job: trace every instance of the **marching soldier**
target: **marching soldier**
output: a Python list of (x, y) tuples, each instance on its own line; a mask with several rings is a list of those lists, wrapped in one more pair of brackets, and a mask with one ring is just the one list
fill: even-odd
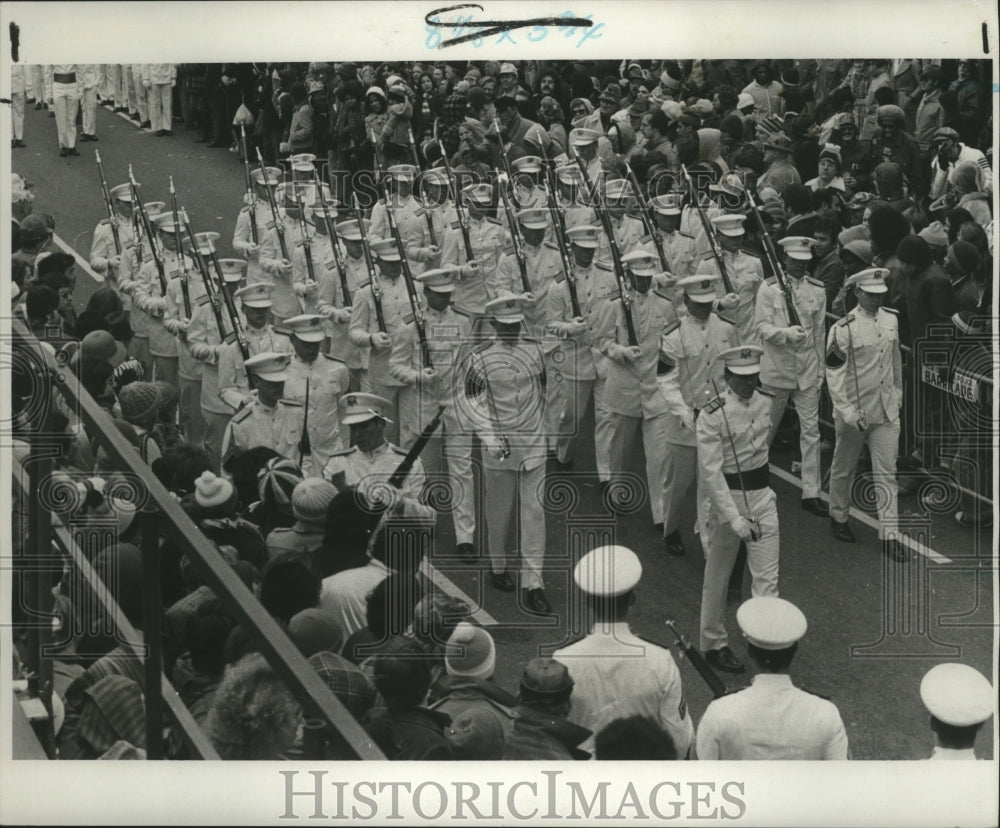
[(83, 67), (73, 64), (45, 65), (45, 85), (50, 90), (48, 94), (49, 102), (55, 116), (61, 157), (80, 155), (76, 146), (77, 133), (76, 128), (76, 121), (79, 110), (81, 93), (78, 72)]
[[(641, 220), (628, 214), (629, 202), (635, 200), (631, 189), (625, 179), (614, 179), (603, 183), (605, 190), (604, 199), (619, 251), (624, 255), (637, 248), (645, 233), (644, 225)], [(601, 246), (598, 251), (598, 259), (610, 258), (610, 247), (608, 239), (601, 233)]]
[[(135, 296), (139, 283), (139, 275), (143, 267), (148, 263), (153, 269), (154, 278), (156, 273), (155, 264), (148, 246), (148, 239), (141, 238), (141, 232), (136, 225), (132, 232), (131, 244), (126, 248), (120, 261), (117, 273), (117, 286), (123, 298), (123, 306), (128, 309), (133, 335), (129, 345), (129, 356), (138, 360), (143, 366), (147, 381), (152, 378), (153, 368), (153, 359), (150, 349), (150, 339), (149, 335), (151, 320), (150, 314), (139, 307), (135, 300)], [(155, 201), (143, 204), (144, 209), (149, 216), (159, 215), (165, 206), (164, 202)]]
[(584, 160), (590, 181), (596, 185), (600, 177), (605, 173), (601, 159), (598, 155), (599, 140), (602, 136), (600, 132), (586, 128), (573, 128), (568, 135), (569, 143), (574, 148), (569, 156), (578, 155)]
[[(89, 260), (90, 265), (93, 270), (105, 277), (109, 286), (121, 292), (119, 281), (119, 275), (127, 248), (134, 245), (135, 235), (132, 217), (132, 194), (130, 184), (124, 183), (109, 189), (115, 212), (115, 219), (105, 218), (99, 222), (94, 231)], [(116, 231), (121, 251), (116, 251), (115, 240)], [(128, 297), (122, 297), (130, 303)]]
[(303, 404), (303, 423), (307, 423), (308, 439), (312, 456), (303, 458), (300, 464), (306, 477), (318, 475), (334, 452), (343, 448), (347, 438), (340, 430), (337, 418), (333, 416), (340, 398), (349, 389), (349, 373), (345, 364), (335, 357), (320, 352), (325, 335), (322, 318), (317, 315), (301, 315), (285, 321), (285, 325), (289, 330), (294, 355), (290, 361), (284, 392), (286, 398)]
[[(370, 245), (371, 251), (375, 256), (379, 274), (372, 274), (372, 282), (364, 284), (354, 297), (349, 330), (349, 339), (357, 348), (369, 348), (368, 385), (372, 392), (387, 401), (386, 422), (390, 442), (399, 441), (398, 413), (401, 382), (392, 375), (389, 365), (393, 344), (405, 324), (404, 318), (412, 313), (399, 252), (392, 239), (373, 239)], [(380, 306), (386, 330), (381, 330), (376, 304)], [(377, 282), (378, 298), (373, 292)]]
[[(276, 201), (284, 206), (280, 225), (267, 233), (262, 244), (259, 259), (261, 272), (274, 282), (271, 313), (275, 324), (280, 325), (288, 319), (303, 314), (299, 293), (295, 289), (297, 284), (305, 282), (307, 277), (304, 245), (308, 240), (303, 237), (298, 194), (301, 198), (303, 218), (307, 218), (309, 214), (307, 203), (312, 200), (313, 184), (289, 182), (278, 186), (275, 192)], [(285, 250), (290, 258), (286, 258), (282, 252), (279, 234), (283, 234)]]
[(402, 515), (432, 524), (436, 519), (436, 511), (422, 500), (426, 478), (420, 458), (416, 458), (400, 489), (389, 486), (388, 481), (406, 455), (406, 451), (387, 441), (385, 436), (386, 416), (389, 406), (386, 400), (370, 393), (348, 393), (338, 401), (339, 424), (349, 429), (351, 447), (334, 452), (323, 468), (323, 477), (330, 482), (340, 491), (355, 489), (364, 496), (370, 506), (380, 502), (389, 511), (401, 507)]
[[(163, 326), (176, 338), (180, 423), (192, 445), (201, 446), (205, 435), (205, 423), (200, 407), (202, 374), (202, 362), (192, 355), (187, 336), (194, 311), (206, 295), (204, 284), (192, 262), (187, 271), (168, 281)], [(201, 255), (208, 255), (208, 246), (218, 241), (219, 233), (203, 233), (195, 235)], [(187, 254), (177, 260), (182, 268), (188, 260)]]
[(924, 676), (920, 685), (920, 697), (930, 716), (930, 726), (934, 736), (934, 748), (930, 760), (976, 760), (975, 744), (978, 733), (993, 714), (996, 703), (996, 694), (988, 679), (977, 670), (967, 665), (956, 663), (944, 663), (931, 668)]
[(548, 197), (545, 188), (540, 185), (540, 177), (542, 173), (542, 160), (539, 156), (527, 155), (516, 159), (511, 162), (511, 167), (514, 173), (514, 203), (522, 209), (543, 210), (548, 206)]
[(423, 285), (427, 309), (422, 320), (432, 367), (425, 366), (422, 359), (422, 347), (415, 321), (407, 323), (394, 342), (390, 359), (390, 373), (406, 385), (400, 393), (401, 443), (407, 450), (443, 405), (442, 429), (434, 434), (422, 454), (425, 468), (432, 478), (443, 474), (442, 459), (446, 456), (458, 555), (471, 561), (477, 557), (473, 544), (476, 524), (473, 475), (471, 461), (472, 435), (462, 428), (456, 415), (455, 402), (465, 351), (471, 342), (472, 323), (468, 316), (450, 306), (450, 300), (455, 288), (455, 271), (452, 267), (424, 271), (415, 279)]
[[(683, 199), (680, 194), (668, 193), (654, 197), (648, 200), (653, 212), (656, 234), (671, 274), (679, 280), (695, 274), (697, 261), (695, 252), (694, 237), (679, 230)], [(658, 257), (657, 246), (653, 239), (645, 236), (640, 240), (641, 248), (646, 252)]]
[[(773, 440), (789, 399), (793, 400), (800, 425), (802, 509), (825, 518), (830, 512), (819, 496), (821, 485), (819, 415), (819, 402), (824, 369), (826, 293), (823, 283), (808, 276), (807, 267), (812, 258), (812, 238), (789, 236), (778, 241), (784, 250), (784, 265), (790, 296), (786, 297), (773, 276), (759, 288), (755, 309), (757, 334), (762, 345), (761, 376), (762, 387), (772, 396), (770, 444)], [(793, 325), (789, 303), (794, 307), (798, 318)]]
[[(260, 257), (265, 237), (273, 231), (271, 214), (269, 204), (268, 189), (273, 193), (280, 180), (281, 170), (276, 167), (266, 167), (266, 184), (264, 175), (259, 168), (251, 172), (251, 178), (254, 188), (254, 197), (251, 203), (245, 204), (238, 214), (232, 242), (233, 250), (248, 261), (247, 278), (248, 285), (261, 281), (270, 281), (270, 277), (261, 271)], [(257, 241), (253, 237), (253, 229), (255, 225), (257, 229)], [(283, 208), (278, 207), (279, 218), (283, 215)]]
[(408, 258), (419, 266), (412, 269), (415, 274), (424, 268), (435, 269), (439, 267), (443, 254), (443, 240), (453, 231), (457, 218), (454, 206), (449, 199), (447, 173), (440, 169), (430, 169), (419, 173), (420, 198), (416, 200), (419, 206), (407, 227), (408, 235), (404, 239)]
[[(390, 204), (393, 216), (405, 246), (407, 241), (415, 234), (420, 223), (424, 221), (421, 214), (422, 206), (413, 195), (414, 184), (419, 171), (413, 164), (398, 164), (389, 167), (386, 171), (390, 185)], [(373, 207), (371, 217), (371, 236), (375, 238), (391, 238), (386, 202), (380, 199)], [(415, 261), (431, 260), (440, 251), (425, 253), (414, 257)]]
[(858, 307), (830, 328), (826, 352), (826, 376), (834, 411), (836, 440), (830, 473), (830, 514), (834, 537), (848, 543), (854, 542), (854, 535), (847, 521), (854, 478), (862, 445), (867, 444), (870, 450), (874, 481), (881, 491), (877, 500), (879, 515), (879, 537), (885, 554), (897, 561), (905, 561), (908, 555), (895, 535), (898, 530), (896, 466), (900, 425), (899, 412), (902, 395), (902, 371), (897, 318), (894, 311), (882, 307), (889, 271), (880, 267), (859, 271), (844, 283), (853, 289), (858, 300)]
[[(642, 577), (642, 566), (635, 552), (623, 546), (604, 546), (593, 549), (580, 559), (573, 571), (574, 582), (582, 593), (594, 625), (586, 637), (553, 653), (553, 658), (566, 666), (574, 683), (569, 720), (597, 734), (613, 720), (634, 715), (648, 716), (670, 735), (679, 757), (687, 757), (694, 741), (695, 732), (684, 694), (680, 672), (669, 650), (637, 636), (630, 630), (626, 615), (635, 600), (635, 589)], [(592, 737), (580, 747), (593, 750)]]
[(223, 466), (227, 466), (231, 460), (248, 450), (260, 446), (271, 447), (288, 459), (296, 460), (297, 445), (293, 439), (298, 433), (297, 429), (302, 417), (302, 403), (282, 398), (292, 354), (263, 352), (248, 359), (245, 368), (254, 378), (255, 391), (250, 397), (248, 404), (232, 417), (224, 434), (222, 447)]
[[(142, 265), (137, 278), (134, 296), (134, 307), (149, 314), (148, 332), (150, 351), (153, 361), (155, 378), (178, 387), (178, 351), (176, 338), (164, 327), (164, 314), (167, 308), (167, 298), (162, 293), (157, 269), (153, 261), (149, 260)], [(182, 255), (190, 273), (195, 266), (193, 261), (177, 249), (177, 238), (172, 213), (166, 212), (151, 218), (157, 229), (157, 240), (167, 282), (180, 277)]]
[(727, 387), (701, 410), (696, 426), (699, 465), (702, 475), (701, 486), (707, 497), (700, 498), (698, 518), (706, 559), (701, 608), (701, 646), (710, 665), (726, 672), (739, 673), (746, 669), (729, 648), (725, 624), (726, 592), (741, 540), (746, 544), (754, 596), (778, 596), (779, 537), (775, 494), (770, 487), (768, 470), (771, 397), (757, 389), (762, 348), (744, 345), (724, 351), (717, 356), (725, 363), (724, 377)]
[(576, 165), (568, 164), (556, 169), (558, 207), (563, 215), (567, 230), (581, 225), (594, 226), (599, 223), (596, 212), (593, 207), (581, 201), (583, 179), (581, 171)]
[(484, 316), (486, 304), (497, 296), (496, 283), (498, 262), (505, 247), (505, 232), (501, 221), (495, 217), (496, 209), (494, 189), (491, 184), (479, 184), (466, 187), (460, 192), (468, 217), (468, 229), (470, 245), (474, 258), (468, 258), (461, 230), (446, 233), (440, 258), (443, 265), (460, 267), (458, 284), (453, 300), (455, 307), (469, 314), (475, 319)]
[(700, 760), (849, 760), (848, 739), (841, 716), (835, 705), (825, 698), (794, 686), (789, 675), (792, 662), (807, 628), (807, 620), (799, 608), (784, 599), (773, 597), (754, 597), (742, 604), (737, 611), (737, 621), (747, 640), (747, 649), (757, 672), (750, 687), (711, 702), (698, 726), (697, 755)]
[(619, 292), (611, 269), (607, 262), (595, 263), (595, 256), (600, 240), (600, 227), (579, 225), (566, 230), (566, 236), (570, 241), (575, 289), (581, 315), (575, 316), (568, 282), (564, 278), (550, 289), (547, 299), (549, 307), (550, 328), (563, 343), (559, 346), (560, 371), (564, 379), (565, 399), (557, 430), (556, 460), (560, 470), (569, 470), (573, 464), (569, 454), (573, 439), (578, 435), (589, 400), (593, 396), (595, 413), (595, 454), (598, 477), (603, 489), (610, 483), (610, 467), (611, 441), (614, 430), (614, 419), (605, 402), (605, 386), (607, 378), (607, 358), (598, 350), (602, 339), (613, 330), (614, 316), (605, 312), (605, 303)]
[(554, 451), (559, 422), (564, 406), (564, 385), (559, 367), (562, 355), (556, 356), (559, 343), (557, 339), (546, 335), (549, 309), (547, 296), (563, 268), (557, 245), (543, 241), (549, 224), (546, 210), (530, 209), (517, 212), (517, 227), (512, 229), (521, 236), (529, 291), (525, 292), (517, 257), (512, 247), (506, 250), (497, 268), (497, 288), (500, 296), (521, 295), (524, 300), (525, 325), (528, 335), (540, 341), (545, 360), (547, 378), (544, 426), (548, 445)]
[[(738, 213), (726, 213), (713, 217), (711, 221), (717, 231), (717, 237), (725, 269), (732, 283), (733, 293), (727, 295), (721, 281), (718, 290), (720, 309), (729, 312), (738, 328), (741, 340), (750, 345), (756, 341), (754, 312), (757, 292), (763, 281), (764, 272), (761, 260), (756, 256), (741, 249), (745, 233), (743, 225), (746, 216)], [(702, 272), (721, 274), (720, 266), (711, 253), (702, 260), (699, 268)]]
[(661, 338), (658, 372), (658, 384), (667, 404), (666, 439), (663, 485), (664, 543), (667, 554), (681, 557), (685, 552), (680, 532), (681, 504), (697, 475), (697, 445), (695, 423), (699, 412), (716, 394), (715, 389), (722, 380), (723, 362), (716, 357), (739, 344), (736, 326), (713, 311), (719, 277), (715, 275), (694, 275), (678, 281), (687, 313), (679, 316), (678, 321), (664, 329)]
[(551, 614), (551, 607), (545, 595), (542, 574), (545, 546), (545, 514), (542, 495), (545, 475), (546, 449), (542, 414), (546, 380), (543, 356), (537, 341), (521, 336), (524, 302), (519, 295), (494, 299), (486, 308), (496, 335), (472, 352), (465, 372), (467, 393), (474, 402), (465, 403), (465, 413), (483, 441), (482, 462), (492, 585), (500, 591), (511, 592), (517, 589), (507, 569), (508, 535), (514, 515), (515, 500), (519, 505), (518, 534), (521, 559), (520, 580), (523, 604), (531, 613)]
[[(271, 295), (274, 284), (268, 281), (256, 283), (239, 288), (232, 295), (240, 301), (246, 323), (244, 329), (247, 339), (248, 350), (251, 357), (264, 353), (292, 353), (292, 346), (288, 336), (276, 332), (270, 323)], [(247, 375), (241, 350), (235, 341), (218, 349), (218, 394), (223, 403), (237, 410), (250, 401), (251, 397)]]
[[(601, 352), (610, 360), (604, 397), (606, 406), (613, 416), (613, 427), (610, 464), (613, 478), (624, 470), (632, 451), (637, 429), (641, 424), (646, 463), (647, 488), (654, 527), (663, 523), (662, 495), (668, 407), (657, 383), (657, 364), (662, 330), (678, 319), (671, 299), (650, 289), (655, 274), (654, 257), (638, 250), (623, 257), (623, 262), (631, 276), (631, 286), (626, 288), (627, 295), (606, 304), (605, 313), (611, 313), (614, 323), (602, 331)], [(631, 345), (626, 317), (630, 313), (637, 342)], [(608, 491), (613, 509), (616, 493)]]
[[(225, 340), (234, 333), (232, 322), (225, 310), (220, 309), (221, 331), (212, 304), (204, 300), (194, 308), (191, 321), (187, 329), (187, 341), (192, 357), (200, 361), (202, 369), (200, 407), (205, 424), (205, 442), (217, 471), (221, 466), (223, 451), (222, 446), (226, 427), (239, 406), (229, 404), (220, 396), (219, 379), (220, 354), (232, 347), (240, 354), (238, 342), (227, 344)], [(235, 307), (235, 299), (248, 262), (240, 259), (219, 259), (223, 277), (222, 289), (228, 292)], [(224, 301), (219, 297), (220, 306)]]

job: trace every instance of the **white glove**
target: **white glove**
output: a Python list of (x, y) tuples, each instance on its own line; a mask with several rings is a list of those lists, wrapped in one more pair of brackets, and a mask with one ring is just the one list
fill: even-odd
[(625, 346), (615, 343), (609, 352), (609, 357), (620, 364), (627, 365), (632, 363), (641, 356), (641, 351), (638, 346)]
[(787, 341), (794, 346), (798, 346), (806, 339), (807, 335), (806, 331), (800, 326), (796, 325), (785, 329), (786, 333)]
[(434, 245), (417, 248), (414, 252), (414, 259), (422, 263), (431, 261), (440, 255), (440, 248)]
[(286, 259), (282, 259), (278, 267), (278, 274), (284, 277), (292, 276), (293, 268), (291, 262)]
[(312, 280), (308, 280), (302, 283), (302, 295), (307, 296), (313, 296), (318, 290), (318, 283)]
[(260, 251), (260, 245), (252, 242), (249, 242), (244, 245), (245, 254), (249, 257), (252, 258), (258, 258)]
[(863, 412), (859, 412), (855, 409), (852, 409), (844, 415), (844, 420), (847, 425), (856, 428), (860, 431), (864, 431), (867, 426)]
[(117, 272), (120, 267), (121, 263), (121, 254), (117, 254), (108, 259), (108, 265), (109, 269), (115, 270)]
[(736, 308), (739, 304), (739, 296), (735, 293), (729, 293), (718, 299), (718, 306), (720, 310), (730, 310)]
[(462, 279), (473, 278), (479, 274), (480, 270), (478, 262), (474, 260), (472, 260), (463, 265), (459, 272)]
[(391, 340), (387, 333), (377, 332), (371, 335), (371, 343), (373, 348), (380, 351), (390, 346)]
[(346, 324), (350, 322), (352, 307), (346, 307), (342, 309), (332, 308), (329, 317), (333, 321), (339, 324)]
[(580, 317), (575, 317), (566, 329), (566, 331), (568, 336), (579, 336), (585, 334), (588, 330), (588, 324)]
[(689, 430), (694, 431), (695, 427), (695, 421), (693, 413), (690, 409), (686, 409), (679, 417), (682, 427)]
[(525, 292), (520, 295), (522, 299), (526, 305), (534, 305), (536, 301), (535, 295), (531, 292)]
[(504, 454), (504, 449), (501, 441), (495, 434), (491, 433), (482, 436), (482, 440), (484, 447), (494, 459), (499, 460), (503, 458)]
[(288, 153), (290, 150), (290, 146), (288, 142), (279, 142), (279, 152), (284, 153)]
[(732, 529), (743, 541), (748, 542), (755, 540), (755, 533), (751, 524), (746, 518), (739, 516), (729, 523)]

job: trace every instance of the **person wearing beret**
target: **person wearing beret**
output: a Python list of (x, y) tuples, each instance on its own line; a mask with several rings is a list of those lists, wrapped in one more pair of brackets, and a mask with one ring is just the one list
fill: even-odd
[(711, 702), (698, 726), (697, 755), (700, 760), (845, 760), (849, 758), (848, 738), (838, 708), (826, 698), (796, 687), (790, 678), (790, 668), (808, 626), (805, 616), (792, 602), (776, 597), (757, 596), (743, 603), (737, 611), (737, 621), (747, 641), (747, 649), (756, 672), (749, 687)]

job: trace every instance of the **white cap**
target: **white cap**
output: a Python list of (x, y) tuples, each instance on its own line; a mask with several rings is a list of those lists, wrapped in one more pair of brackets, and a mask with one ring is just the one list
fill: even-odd
[(800, 609), (785, 599), (769, 596), (753, 597), (742, 604), (737, 611), (737, 622), (748, 642), (764, 650), (779, 650), (789, 648), (805, 635), (808, 626), (806, 618)]
[(678, 281), (677, 285), (682, 288), (686, 296), (693, 301), (701, 303), (713, 303), (717, 297), (717, 286), (722, 278), (716, 274), (699, 274), (686, 277)]
[(780, 239), (778, 243), (783, 247), (786, 254), (791, 258), (806, 261), (811, 260), (813, 256), (812, 249), (812, 245), (816, 243), (816, 240), (809, 237), (795, 236), (789, 236)]
[(622, 256), (621, 259), (623, 264), (629, 267), (633, 274), (640, 276), (652, 276), (656, 271), (656, 256), (647, 252), (640, 250), (634, 250)]
[(888, 287), (885, 281), (890, 272), (887, 268), (870, 268), (858, 272), (850, 276), (845, 282), (845, 286), (857, 287), (868, 293), (883, 294), (888, 292)]
[(391, 407), (390, 402), (381, 396), (364, 392), (356, 392), (343, 395), (338, 402), (339, 418), (342, 425), (350, 425), (365, 422), (376, 417), (391, 422), (386, 416)]
[(519, 296), (507, 296), (495, 299), (487, 303), (485, 310), (486, 315), (491, 316), (500, 323), (511, 324), (523, 321), (524, 317), (524, 300)]
[(586, 554), (574, 567), (574, 581), (581, 590), (591, 595), (613, 597), (627, 593), (637, 585), (642, 575), (642, 566), (636, 554), (630, 549), (623, 546), (614, 545), (597, 547)]
[(305, 342), (321, 342), (326, 336), (322, 316), (314, 314), (303, 314), (285, 320), (284, 324), (292, 333), (296, 337)]
[(275, 286), (273, 282), (267, 281), (263, 282), (259, 282), (248, 285), (235, 291), (234, 296), (240, 299), (242, 303), (245, 307), (259, 308), (268, 308), (272, 307), (271, 293)]
[(678, 215), (682, 212), (683, 196), (678, 193), (666, 193), (649, 199), (649, 203), (655, 212), (665, 215)]
[(996, 695), (989, 681), (982, 673), (967, 665), (956, 663), (938, 664), (926, 673), (921, 682), (920, 691), (921, 700), (929, 712), (940, 721), (956, 727), (968, 727), (985, 721), (992, 716), (996, 705)]
[(585, 248), (598, 248), (600, 244), (600, 238), (601, 228), (590, 225), (577, 225), (566, 229), (566, 235), (572, 244)]
[(741, 375), (759, 374), (761, 357), (763, 353), (763, 349), (757, 346), (744, 345), (727, 349), (719, 353), (716, 358), (723, 360), (726, 368), (732, 373)]
[(246, 360), (245, 365), (247, 371), (266, 381), (279, 382), (284, 382), (287, 378), (291, 354), (274, 352), (262, 352)]
[(712, 222), (720, 233), (727, 236), (735, 237), (744, 235), (745, 231), (743, 224), (745, 218), (742, 214), (734, 213), (728, 213), (711, 217)]

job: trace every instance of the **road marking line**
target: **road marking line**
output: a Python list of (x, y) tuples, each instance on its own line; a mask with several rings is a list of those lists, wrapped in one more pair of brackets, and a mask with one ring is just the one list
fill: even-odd
[[(916, 541), (899, 532), (898, 537), (901, 544), (909, 549), (922, 555), (940, 564), (951, 563), (951, 559)], [(775, 476), (802, 489), (801, 479), (772, 463), (769, 468)], [(850, 515), (854, 518), (877, 531), (879, 527), (878, 521), (862, 511), (851, 506)], [(828, 503), (829, 499), (821, 491), (820, 498)]]
[(102, 285), (106, 281), (105, 277), (93, 270), (86, 259), (85, 259), (71, 246), (57, 235), (53, 232), (53, 242), (65, 252), (73, 256), (78, 266), (95, 281)]
[[(476, 602), (472, 599), (449, 578), (441, 572), (425, 558), (421, 563), (419, 571), (435, 585), (444, 592), (451, 596), (461, 600), (471, 607), (475, 606)], [(472, 613), (471, 617), (482, 626), (493, 626), (498, 624), (497, 620), (481, 607)]]
[(112, 112), (115, 115), (132, 125), (138, 130), (147, 134), (152, 134), (152, 128), (142, 128), (139, 123), (135, 122), (127, 113), (121, 112), (116, 113)]

